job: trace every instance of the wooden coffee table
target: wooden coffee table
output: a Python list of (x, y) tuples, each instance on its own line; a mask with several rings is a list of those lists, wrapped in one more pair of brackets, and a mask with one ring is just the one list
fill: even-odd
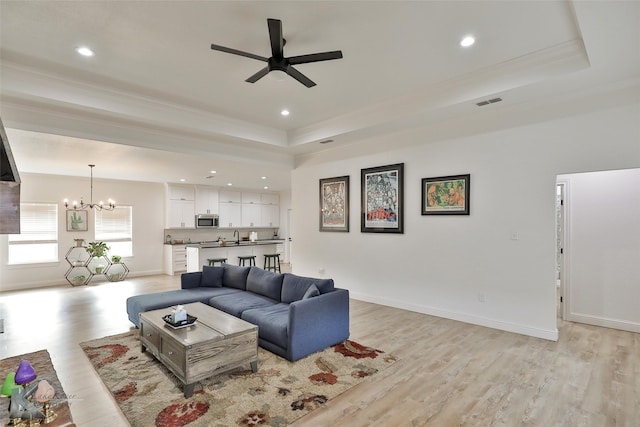
[(184, 305), (188, 314), (198, 318), (193, 325), (178, 329), (171, 328), (162, 318), (171, 312), (172, 308), (167, 308), (140, 313), (140, 339), (142, 352), (149, 351), (184, 383), (184, 395), (187, 399), (193, 395), (195, 385), (198, 381), (249, 363), (253, 372), (257, 372), (258, 350), (258, 327), (200, 302)]

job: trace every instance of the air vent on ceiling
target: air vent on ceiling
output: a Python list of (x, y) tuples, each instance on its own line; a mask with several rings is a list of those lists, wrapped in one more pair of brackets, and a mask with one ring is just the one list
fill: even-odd
[(502, 101), (502, 98), (498, 98), (494, 98), (489, 100), (482, 101), (475, 104), (480, 107), (483, 106), (498, 102)]

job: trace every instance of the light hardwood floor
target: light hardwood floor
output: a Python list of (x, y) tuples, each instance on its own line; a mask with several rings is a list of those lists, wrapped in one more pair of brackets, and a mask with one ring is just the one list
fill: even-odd
[[(400, 359), (395, 364), (299, 420), (294, 426), (594, 426), (640, 426), (640, 334), (560, 321), (560, 340), (551, 342), (388, 307), (351, 300), (351, 339), (392, 353)], [(0, 335), (0, 355), (6, 357), (47, 348), (64, 388), (71, 399), (71, 411), (78, 426), (125, 426), (129, 425), (80, 348), (79, 342), (127, 331), (133, 328), (126, 316), (125, 303), (127, 296), (179, 288), (179, 277), (163, 276), (138, 277), (119, 283), (99, 283), (84, 287), (60, 287), (0, 294), (0, 317), (5, 319), (5, 332)]]

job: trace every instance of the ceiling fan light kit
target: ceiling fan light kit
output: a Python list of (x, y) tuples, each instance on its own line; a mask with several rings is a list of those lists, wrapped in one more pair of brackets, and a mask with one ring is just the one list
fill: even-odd
[(267, 63), (267, 66), (257, 72), (244, 81), (254, 83), (269, 73), (275, 80), (282, 80), (285, 75), (289, 75), (304, 85), (308, 88), (312, 87), (317, 84), (292, 66), (296, 65), (337, 59), (341, 59), (343, 56), (341, 51), (333, 51), (303, 55), (291, 57), (285, 57), (283, 51), (286, 41), (283, 37), (282, 28), (282, 21), (275, 19), (267, 19), (270, 41), (272, 56), (267, 58), (247, 52), (214, 44), (212, 44), (210, 49), (255, 59)]

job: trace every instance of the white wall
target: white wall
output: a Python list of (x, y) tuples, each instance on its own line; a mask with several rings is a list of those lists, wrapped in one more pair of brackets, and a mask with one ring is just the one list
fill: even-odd
[(622, 170), (563, 175), (558, 178), (565, 182), (566, 230), (565, 261), (565, 275), (566, 319), (632, 331), (640, 333), (640, 169)]
[[(46, 202), (59, 204), (59, 262), (35, 265), (7, 265), (7, 235), (0, 235), (0, 289), (4, 291), (18, 289), (67, 284), (64, 275), (69, 266), (63, 258), (69, 247), (74, 245), (73, 238), (85, 238), (87, 242), (94, 240), (93, 216), (89, 214), (89, 230), (85, 232), (67, 232), (65, 211), (62, 201), (65, 197), (70, 200), (79, 199), (83, 195), (85, 201), (89, 202), (90, 184), (89, 178), (21, 173), (21, 202)], [(99, 179), (94, 178), (94, 201), (111, 197), (120, 205), (133, 205), (133, 257), (123, 259), (131, 271), (130, 276), (162, 274), (162, 258), (165, 203), (164, 188), (163, 184)]]
[[(387, 137), (388, 151), (344, 159), (338, 152), (333, 159), (310, 159), (292, 173), (293, 233), (296, 237), (294, 274), (331, 277), (338, 287), (347, 288), (355, 298), (548, 339), (557, 339), (555, 268), (555, 183), (559, 173), (640, 167), (640, 104), (628, 106), (501, 131), (425, 144), (420, 142), (431, 138), (427, 131), (413, 130)], [(401, 235), (360, 233), (360, 169), (405, 162), (405, 233)], [(471, 216), (420, 216), (420, 178), (471, 173)], [(318, 231), (318, 179), (344, 175), (351, 176), (350, 233), (322, 233)], [(400, 140), (404, 148), (392, 148)], [(485, 302), (479, 302), (479, 294), (484, 294)]]

